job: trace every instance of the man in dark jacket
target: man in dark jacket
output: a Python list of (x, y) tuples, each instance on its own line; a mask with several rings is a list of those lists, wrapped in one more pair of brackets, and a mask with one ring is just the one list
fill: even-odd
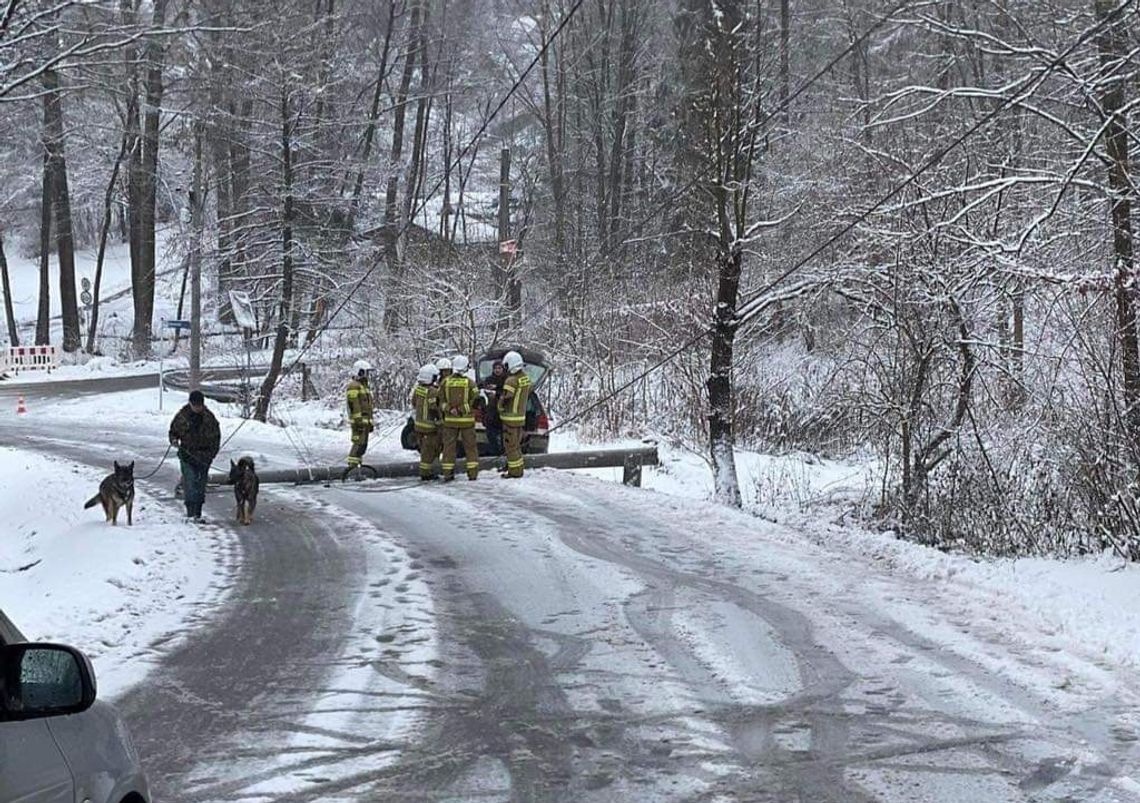
[(499, 359), (493, 363), (491, 375), (483, 382), (482, 389), (493, 394), (482, 414), (488, 442), (488, 453), (492, 455), (501, 455), (503, 451), (503, 425), (500, 419), (498, 409), (498, 401), (501, 397), (504, 384), (507, 379), (507, 374), (504, 364)]
[(194, 389), (189, 396), (189, 403), (178, 412), (171, 423), (169, 431), (169, 442), (178, 448), (184, 491), (184, 500), (188, 518), (201, 519), (210, 465), (219, 451), (221, 438), (219, 424), (212, 412), (205, 407), (203, 393)]

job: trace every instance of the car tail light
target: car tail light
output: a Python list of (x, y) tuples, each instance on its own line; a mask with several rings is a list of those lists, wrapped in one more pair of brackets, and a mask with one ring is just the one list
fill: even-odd
[(542, 414), (537, 417), (536, 424), (536, 428), (539, 430), (548, 430), (550, 423), (548, 416), (544, 414)]

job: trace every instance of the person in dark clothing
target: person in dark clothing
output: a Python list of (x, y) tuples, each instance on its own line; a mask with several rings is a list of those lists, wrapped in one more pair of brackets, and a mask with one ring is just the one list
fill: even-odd
[(205, 407), (203, 394), (197, 389), (189, 394), (189, 403), (181, 408), (172, 420), (169, 431), (170, 444), (178, 447), (178, 456), (180, 460), (186, 510), (188, 518), (201, 519), (210, 465), (219, 451), (221, 438), (220, 427), (213, 413)]
[(504, 384), (508, 376), (504, 365), (502, 361), (497, 360), (493, 363), (491, 375), (482, 383), (482, 389), (492, 394), (483, 411), (485, 428), (487, 436), (489, 453), (493, 455), (501, 455), (503, 451), (503, 426), (499, 416), (498, 405), (498, 400), (501, 396)]

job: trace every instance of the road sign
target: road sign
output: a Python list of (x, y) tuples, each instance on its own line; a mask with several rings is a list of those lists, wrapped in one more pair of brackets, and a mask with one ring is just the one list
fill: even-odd
[(81, 302), (85, 305), (90, 305), (92, 302), (92, 296), (88, 289), (85, 287), (80, 294), (80, 298)]
[(191, 322), (187, 320), (170, 319), (164, 322), (165, 327), (176, 330), (189, 330), (191, 327)]
[(81, 277), (81, 286), (83, 291), (89, 291), (91, 286), (90, 280), (86, 277)]
[(257, 327), (256, 319), (251, 298), (247, 292), (236, 290), (230, 290), (229, 295), (231, 303), (231, 307), (235, 321), (241, 327), (247, 329), (253, 329)]

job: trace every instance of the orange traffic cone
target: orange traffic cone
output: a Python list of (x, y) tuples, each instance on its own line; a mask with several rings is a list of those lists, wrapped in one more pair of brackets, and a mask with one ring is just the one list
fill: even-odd
[(23, 415), (27, 413), (24, 396), (20, 395), (18, 398), (17, 415)]

